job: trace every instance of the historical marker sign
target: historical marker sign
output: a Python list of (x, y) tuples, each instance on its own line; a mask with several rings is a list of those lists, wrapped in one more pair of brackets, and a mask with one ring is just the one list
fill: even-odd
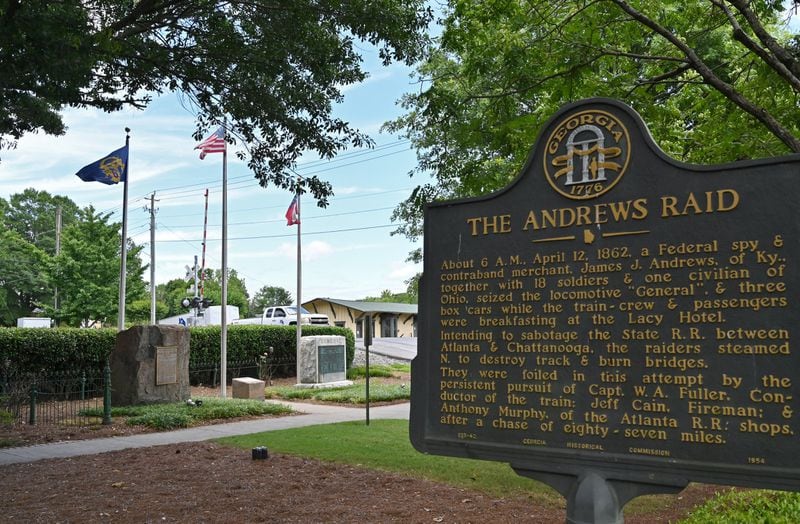
[(419, 355), (414, 362), (411, 425), (412, 443), (423, 452), (506, 461), (523, 470), (578, 476), (595, 471), (605, 480), (680, 485), (690, 480), (791, 489), (800, 489), (798, 405), (800, 317), (798, 186), (800, 182), (800, 155), (715, 166), (692, 166), (670, 159), (654, 144), (638, 114), (619, 102), (599, 98), (564, 107), (546, 126), (520, 176), (509, 187), (488, 197), (432, 204), (425, 215), (424, 278), (421, 286)]

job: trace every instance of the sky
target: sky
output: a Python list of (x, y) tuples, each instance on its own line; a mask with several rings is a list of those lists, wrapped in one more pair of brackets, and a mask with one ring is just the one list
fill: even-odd
[[(205, 189), (209, 191), (205, 267), (220, 269), (222, 261), (222, 154), (210, 154), (201, 160), (193, 137), (195, 117), (176, 94), (168, 94), (154, 100), (145, 111), (130, 110), (109, 114), (93, 110), (64, 110), (67, 133), (60, 137), (32, 133), (21, 138), (16, 149), (0, 151), (0, 197), (5, 198), (29, 188), (69, 197), (80, 207), (91, 205), (100, 212), (111, 212), (113, 221), (122, 222), (123, 184), (109, 186), (96, 182), (83, 182), (74, 173), (125, 144), (125, 127), (131, 128), (128, 199), (128, 236), (143, 247), (143, 263), (150, 264), (150, 195), (156, 193), (155, 284), (185, 276), (196, 255), (201, 266)], [(380, 132), (381, 125), (403, 113), (397, 102), (402, 94), (418, 88), (409, 76), (410, 69), (401, 65), (382, 67), (374, 51), (362, 49), (369, 78), (360, 84), (345, 88), (345, 101), (336, 108), (336, 114), (375, 139), (375, 148), (345, 151), (329, 162), (313, 157), (302, 159), (295, 171), (301, 175), (315, 174), (331, 183), (335, 193), (326, 209), (318, 208), (310, 195), (302, 199), (302, 302), (321, 297), (355, 300), (380, 294), (383, 290), (405, 292), (405, 282), (422, 267), (405, 261), (408, 253), (418, 246), (402, 236), (389, 234), (397, 227), (389, 220), (393, 209), (422, 181), (407, 175), (417, 162), (408, 142)], [(297, 226), (286, 226), (285, 214), (293, 196), (287, 190), (260, 187), (250, 172), (229, 147), (228, 158), (228, 265), (244, 280), (251, 298), (262, 286), (282, 286), (297, 299)], [(150, 281), (149, 269), (143, 279)]]

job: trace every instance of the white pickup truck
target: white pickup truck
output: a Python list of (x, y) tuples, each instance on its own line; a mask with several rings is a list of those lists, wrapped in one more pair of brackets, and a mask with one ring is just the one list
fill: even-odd
[[(237, 325), (296, 325), (297, 321), (297, 311), (296, 306), (277, 306), (266, 308), (261, 317), (241, 319), (234, 322)], [(313, 314), (301, 307), (301, 324), (308, 325), (328, 325), (329, 321), (328, 316), (321, 314)]]

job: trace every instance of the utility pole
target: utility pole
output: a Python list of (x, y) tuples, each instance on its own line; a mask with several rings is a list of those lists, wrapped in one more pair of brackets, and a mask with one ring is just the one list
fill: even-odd
[[(193, 267), (194, 279), (193, 296), (196, 297), (198, 296), (198, 259), (197, 255), (194, 255), (194, 263)], [(196, 326), (197, 324), (199, 313), (199, 305), (195, 305), (194, 310), (194, 319), (193, 326)]]
[(149, 208), (150, 214), (150, 276), (151, 298), (150, 325), (157, 325), (156, 312), (156, 295), (155, 272), (155, 232), (156, 228), (155, 221), (155, 215), (156, 211), (155, 206), (155, 191), (151, 195)]
[(201, 300), (205, 298), (204, 293), (205, 286), (204, 282), (205, 270), (205, 261), (207, 238), (207, 228), (208, 206), (209, 190), (205, 188), (205, 203), (204, 222), (203, 231), (202, 254), (200, 277), (200, 287), (195, 294), (199, 296)]
[[(62, 215), (62, 209), (60, 205), (56, 208), (56, 227), (55, 250), (55, 254), (56, 258), (60, 253), (61, 243)], [(54, 299), (53, 308), (55, 312), (55, 317), (56, 327), (58, 324), (58, 320), (59, 316), (58, 311), (58, 290), (57, 285), (54, 290)]]

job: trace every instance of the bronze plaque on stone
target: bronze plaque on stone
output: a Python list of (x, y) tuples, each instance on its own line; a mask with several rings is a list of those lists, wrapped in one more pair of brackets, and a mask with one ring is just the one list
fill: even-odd
[(161, 347), (156, 347), (156, 385), (160, 385), (173, 384), (177, 383), (177, 356), (178, 350), (177, 346), (163, 346)]
[(412, 368), (411, 439), (417, 449), (432, 453), (503, 461), (554, 474), (581, 474), (587, 467), (602, 472), (604, 478), (649, 482), (660, 475), (705, 482), (800, 490), (800, 454), (796, 453), (800, 424), (800, 349), (793, 347), (800, 336), (800, 273), (795, 269), (800, 252), (800, 222), (797, 218), (797, 185), (800, 155), (712, 166), (687, 165), (669, 158), (655, 144), (637, 113), (614, 100), (598, 99), (563, 107), (544, 128), (521, 175), (505, 189), (485, 197), (429, 204), (425, 216), (424, 276), (420, 286), (420, 347)]
[(318, 363), (320, 380), (323, 382), (330, 382), (346, 380), (346, 354), (344, 345), (320, 345), (318, 348)]

